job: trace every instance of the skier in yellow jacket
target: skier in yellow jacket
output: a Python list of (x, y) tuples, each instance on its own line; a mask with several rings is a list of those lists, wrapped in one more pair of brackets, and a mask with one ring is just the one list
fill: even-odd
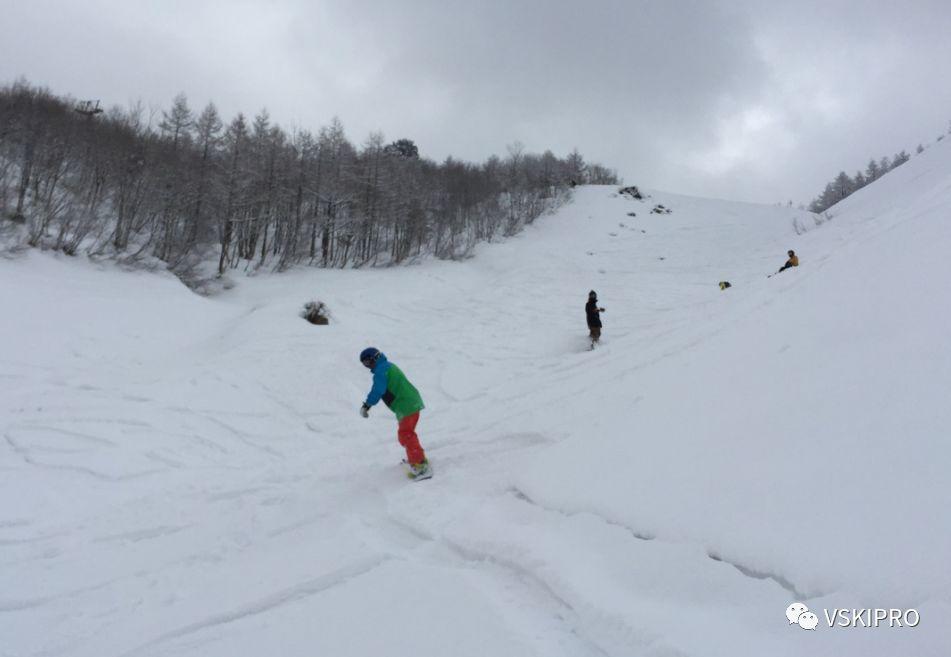
[(792, 249), (787, 252), (788, 256), (788, 260), (786, 262), (776, 273), (779, 273), (789, 268), (799, 266), (799, 261), (798, 257)]

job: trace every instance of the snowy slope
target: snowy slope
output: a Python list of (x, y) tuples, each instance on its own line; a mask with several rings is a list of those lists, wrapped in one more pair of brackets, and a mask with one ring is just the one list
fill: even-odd
[[(832, 655), (947, 655), (951, 606), (949, 444), (949, 285), (941, 257), (951, 242), (951, 149), (939, 144), (832, 209), (833, 219), (798, 236), (792, 223), (812, 225), (812, 216), (792, 209), (697, 199), (656, 192), (641, 204), (604, 187), (579, 188), (572, 204), (502, 244), (483, 246), (474, 260), (379, 271), (312, 271), (249, 278), (218, 299), (196, 298), (170, 277), (125, 272), (36, 253), (0, 264), (0, 656), (43, 655)], [(368, 343), (382, 348), (417, 383), (427, 403), (419, 429), (437, 477), (416, 485), (403, 479), (393, 417), (380, 406), (364, 421), (356, 413), (371, 381), (355, 357)], [(914, 607), (922, 614), (919, 627), (799, 630), (783, 614), (793, 600), (812, 608)], [(582, 305), (593, 287), (607, 310), (602, 348), (587, 352)], [(295, 314), (312, 297), (326, 301), (335, 315), (330, 327), (312, 327)], [(798, 250), (803, 266), (770, 278), (790, 247)], [(674, 209), (668, 216), (648, 213), (655, 202)]]

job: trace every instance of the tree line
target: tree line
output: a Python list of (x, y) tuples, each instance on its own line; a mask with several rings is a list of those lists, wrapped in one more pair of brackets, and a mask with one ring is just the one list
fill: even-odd
[[(808, 209), (816, 213), (821, 213), (856, 191), (880, 178), (891, 170), (908, 161), (911, 156), (904, 149), (890, 158), (884, 156), (879, 159), (871, 158), (864, 171), (858, 171), (851, 177), (842, 170), (833, 181), (827, 184), (823, 192), (811, 202)], [(915, 153), (919, 155), (925, 151), (925, 146), (919, 143)], [(943, 133), (936, 137), (936, 143), (941, 141), (946, 137)], [(947, 134), (951, 136), (951, 121), (949, 121)]]
[(250, 119), (240, 113), (226, 124), (212, 102), (196, 113), (180, 94), (168, 110), (149, 111), (139, 102), (126, 109), (114, 107), (98, 115), (77, 111), (85, 107), (21, 80), (0, 89), (0, 224), (17, 224), (16, 236), (30, 246), (127, 258), (157, 258), (178, 272), (213, 259), (220, 274), (231, 268), (271, 266), (278, 269), (301, 263), (329, 268), (397, 263), (426, 254), (448, 259), (465, 256), (476, 243), (513, 233), (563, 202), (573, 184), (617, 184), (615, 171), (585, 160), (577, 150), (562, 159), (547, 151), (540, 155), (527, 152), (519, 142), (509, 146), (505, 157), (492, 156), (480, 165), (449, 158), (439, 164), (421, 155), (414, 141), (404, 138), (388, 143), (378, 131), (355, 147), (336, 118), (316, 133), (300, 129), (288, 131), (273, 122), (265, 109)]
[(809, 210), (816, 213), (821, 213), (858, 190), (880, 178), (891, 170), (907, 162), (911, 156), (903, 150), (889, 159), (886, 155), (879, 159), (871, 158), (864, 171), (857, 171), (854, 176), (850, 176), (842, 170), (833, 181), (827, 184), (823, 192), (810, 203)]

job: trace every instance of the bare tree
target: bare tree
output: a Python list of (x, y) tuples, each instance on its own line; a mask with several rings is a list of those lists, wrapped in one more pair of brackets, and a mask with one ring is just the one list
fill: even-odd
[(168, 111), (146, 110), (141, 103), (86, 115), (72, 111), (76, 103), (20, 81), (0, 89), (0, 212), (28, 224), (27, 240), (31, 245), (68, 252), (111, 253), (121, 258), (154, 255), (179, 273), (217, 246), (219, 275), (236, 266), (285, 268), (302, 261), (327, 268), (398, 263), (427, 252), (443, 258), (464, 257), (477, 242), (512, 233), (564, 200), (570, 171), (587, 177), (575, 182), (612, 182), (613, 171), (585, 162), (577, 150), (563, 161), (550, 152), (534, 155), (517, 142), (508, 147), (505, 160), (493, 156), (479, 165), (448, 158), (440, 164), (421, 156), (417, 144), (405, 136), (386, 145), (382, 133), (372, 133), (358, 150), (350, 141), (337, 117), (315, 135), (305, 130), (284, 131), (262, 110), (250, 124), (240, 113), (225, 127), (214, 105), (209, 103), (196, 118), (183, 94), (177, 95)]

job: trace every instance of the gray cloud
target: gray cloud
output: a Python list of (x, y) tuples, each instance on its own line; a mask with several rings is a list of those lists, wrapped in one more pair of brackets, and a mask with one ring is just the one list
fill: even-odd
[(22, 75), (57, 92), (122, 104), (139, 98), (158, 107), (183, 90), (195, 107), (213, 99), (226, 116), (267, 107), (277, 122), (315, 129), (338, 114), (357, 143), (372, 130), (415, 139), (425, 154), (439, 160), (450, 154), (477, 161), (519, 139), (536, 152), (548, 148), (562, 155), (577, 146), (586, 156), (617, 168), (628, 181), (673, 191), (761, 201), (808, 200), (840, 169), (855, 171), (872, 155), (891, 153), (934, 138), (951, 119), (951, 89), (944, 69), (951, 58), (951, 9), (944, 0), (878, 8), (866, 2), (649, 1), (580, 3), (562, 0), (493, 2), (345, 0), (257, 2), (87, 0), (83, 2), (0, 0), (6, 30), (0, 46), (0, 81)]

